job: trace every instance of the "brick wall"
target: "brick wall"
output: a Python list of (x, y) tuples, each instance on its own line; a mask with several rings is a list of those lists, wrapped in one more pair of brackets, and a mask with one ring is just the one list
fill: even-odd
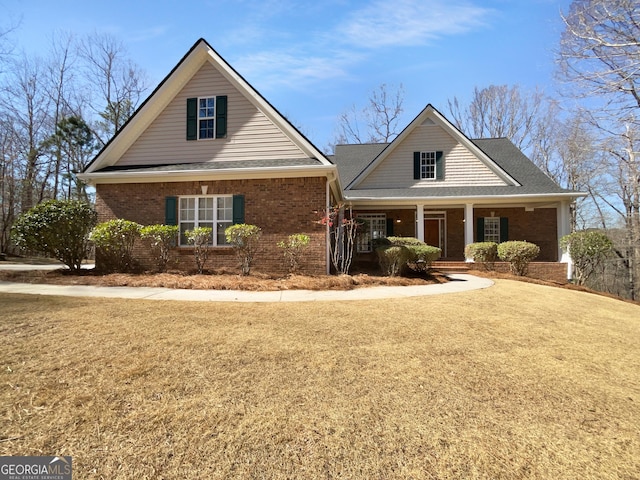
[(557, 230), (557, 214), (555, 208), (536, 208), (535, 210), (528, 212), (523, 208), (479, 208), (474, 210), (474, 235), (476, 234), (475, 230), (477, 225), (476, 220), (479, 217), (490, 217), (492, 211), (495, 217), (508, 217), (509, 221), (508, 230), (508, 240), (526, 241), (540, 246), (540, 254), (535, 261), (548, 262), (554, 262), (558, 260)]
[[(120, 218), (137, 222), (143, 225), (162, 224), (165, 220), (165, 196), (201, 195), (201, 186), (208, 185), (208, 195), (226, 195), (241, 194), (245, 196), (245, 223), (258, 225), (262, 229), (261, 248), (253, 267), (257, 271), (268, 273), (286, 273), (282, 250), (275, 245), (292, 233), (304, 233), (312, 238), (301, 265), (302, 272), (313, 274), (326, 274), (326, 251), (325, 228), (315, 222), (325, 207), (325, 177), (308, 178), (227, 180), (221, 181), (172, 182), (147, 184), (98, 184), (96, 190), (96, 206), (99, 222)], [(222, 267), (237, 268), (237, 262), (232, 249), (228, 247), (213, 248), (206, 267), (214, 269)], [(192, 249), (185, 247), (176, 248), (170, 267), (191, 272), (195, 267)], [(136, 258), (144, 268), (153, 268), (152, 258), (147, 245), (140, 241), (136, 249)]]

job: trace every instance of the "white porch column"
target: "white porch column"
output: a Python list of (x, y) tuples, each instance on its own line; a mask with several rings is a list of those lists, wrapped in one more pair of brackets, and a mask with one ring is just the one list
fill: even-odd
[[(473, 210), (473, 204), (465, 204), (464, 213), (464, 229), (465, 243), (465, 247), (470, 244), (474, 242), (474, 233)], [(472, 259), (466, 259), (467, 262), (472, 262)]]
[(569, 253), (564, 252), (560, 245), (560, 239), (564, 236), (570, 233), (570, 202), (560, 202), (557, 208), (557, 228), (558, 250), (558, 257), (561, 263), (567, 263), (567, 279), (572, 281), (573, 271), (573, 263)]
[(424, 242), (425, 235), (424, 226), (424, 205), (416, 205), (416, 238)]

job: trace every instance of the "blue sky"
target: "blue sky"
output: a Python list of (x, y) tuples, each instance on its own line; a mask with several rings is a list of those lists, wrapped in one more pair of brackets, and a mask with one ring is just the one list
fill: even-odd
[(409, 123), (429, 102), (448, 116), (447, 101), (455, 96), (464, 103), (468, 102), (474, 88), (497, 84), (519, 85), (527, 90), (540, 86), (548, 94), (554, 94), (553, 50), (557, 45), (562, 28), (559, 12), (568, 10), (569, 1), (541, 0), (518, 1), (500, 0), (379, 0), (369, 1), (219, 0), (181, 1), (113, 0), (107, 1), (31, 0), (16, 2), (0, 1), (0, 9), (19, 26), (11, 35), (17, 48), (31, 54), (46, 54), (48, 42), (57, 31), (71, 32), (81, 36), (95, 31), (112, 33), (124, 42), (132, 59), (145, 70), (153, 88), (171, 70), (198, 38), (203, 37), (263, 95), (322, 149), (333, 139), (338, 115), (352, 105), (363, 106), (372, 91), (383, 83), (396, 87), (402, 83), (405, 91), (404, 124)]

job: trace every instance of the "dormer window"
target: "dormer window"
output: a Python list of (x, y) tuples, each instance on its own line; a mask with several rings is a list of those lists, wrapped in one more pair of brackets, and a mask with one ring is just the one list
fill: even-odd
[(227, 134), (227, 96), (207, 96), (209, 97), (187, 98), (187, 110), (186, 115), (187, 119), (186, 140), (197, 140), (226, 138)]
[(420, 152), (414, 152), (414, 180), (444, 180), (444, 170), (443, 151), (422, 151)]

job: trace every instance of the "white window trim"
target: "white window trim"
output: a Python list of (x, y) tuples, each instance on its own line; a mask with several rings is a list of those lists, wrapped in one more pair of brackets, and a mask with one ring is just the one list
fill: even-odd
[[(429, 181), (435, 181), (437, 178), (437, 170), (436, 151), (420, 151), (420, 180)], [(427, 166), (427, 161), (433, 162), (433, 176), (431, 177), (423, 176)], [(432, 158), (427, 158), (427, 155), (432, 155)]]
[[(217, 240), (217, 225), (219, 222), (218, 217), (218, 210), (217, 206), (218, 198), (230, 198), (233, 205), (233, 195), (184, 195), (178, 197), (178, 204), (179, 248), (188, 248), (192, 245), (180, 243), (182, 239), (182, 223), (194, 223), (194, 228), (199, 226), (200, 223), (213, 223), (212, 242), (210, 246), (222, 248), (230, 248), (230, 245), (224, 244), (218, 245)], [(212, 198), (214, 206), (213, 211), (213, 220), (201, 220), (197, 218), (198, 210), (198, 200), (202, 198)], [(182, 211), (181, 204), (183, 199), (195, 199), (195, 210), (196, 214), (193, 222), (189, 220), (182, 220)], [(232, 208), (232, 218), (229, 220), (224, 220), (220, 222), (228, 223), (230, 227), (233, 223), (233, 206)]]
[[(198, 97), (197, 102), (197, 140), (216, 140), (216, 124), (217, 102), (217, 96), (213, 95), (210, 95), (202, 97)], [(211, 116), (200, 117), (200, 101), (203, 100), (211, 99), (211, 97), (214, 101), (214, 116), (210, 117)], [(200, 125), (201, 120), (213, 120), (213, 135), (210, 137), (201, 137), (200, 134), (201, 130)]]
[(370, 221), (373, 220), (382, 220), (384, 217), (384, 225), (382, 229), (382, 235), (377, 237), (373, 236), (370, 231), (367, 235), (370, 235), (370, 237), (365, 248), (361, 248), (363, 243), (361, 238), (356, 239), (356, 253), (369, 253), (373, 251), (372, 246), (373, 240), (380, 238), (386, 238), (386, 218), (387, 218), (385, 213), (367, 213), (365, 214), (360, 214), (356, 216), (356, 219), (361, 219)]

